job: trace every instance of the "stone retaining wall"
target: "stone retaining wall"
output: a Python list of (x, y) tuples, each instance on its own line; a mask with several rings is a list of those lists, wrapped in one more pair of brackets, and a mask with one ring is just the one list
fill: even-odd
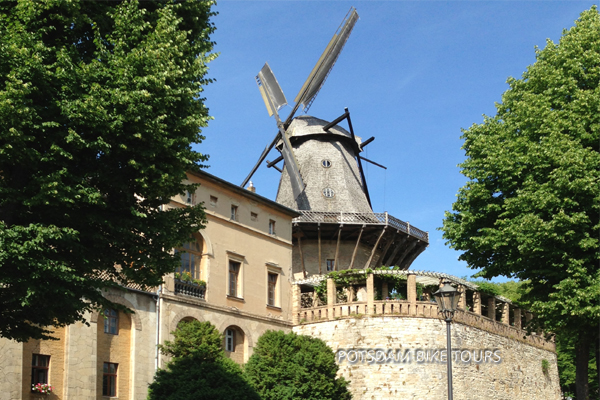
[[(292, 328), (295, 333), (321, 338), (342, 358), (339, 349), (381, 349), (387, 352), (391, 349), (396, 353), (400, 349), (400, 357), (391, 358), (379, 364), (362, 352), (362, 363), (359, 353), (352, 353), (350, 359), (359, 359), (352, 364), (346, 358), (341, 360), (339, 374), (350, 381), (354, 400), (379, 399), (443, 399), (447, 397), (447, 384), (446, 363), (439, 361), (440, 350), (446, 350), (446, 323), (438, 319), (400, 316), (364, 316), (360, 318), (351, 318), (303, 324)], [(473, 356), (473, 351), (478, 362), (453, 362), (454, 399), (483, 400), (557, 400), (561, 398), (555, 352), (536, 347), (521, 341), (460, 323), (452, 323), (452, 348), (464, 352), (457, 355), (465, 361)], [(545, 373), (542, 368), (542, 360), (549, 361), (549, 369)], [(485, 358), (485, 350), (496, 352), (494, 357)]]

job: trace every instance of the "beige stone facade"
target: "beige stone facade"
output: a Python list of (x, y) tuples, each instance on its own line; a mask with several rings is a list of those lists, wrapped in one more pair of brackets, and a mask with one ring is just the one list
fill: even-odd
[[(89, 324), (77, 323), (55, 331), (56, 341), (32, 341), (22, 344), (0, 338), (0, 400), (67, 399), (85, 400), (114, 398), (142, 400), (146, 398), (148, 385), (152, 381), (156, 368), (163, 367), (168, 360), (157, 352), (157, 344), (173, 338), (171, 334), (182, 320), (194, 319), (211, 322), (222, 334), (231, 333), (231, 346), (226, 354), (237, 362), (244, 363), (250, 357), (255, 342), (267, 329), (291, 331), (291, 323), (292, 219), (297, 213), (274, 202), (206, 173), (196, 173), (188, 175), (189, 181), (201, 184), (195, 193), (175, 197), (169, 207), (184, 207), (202, 202), (205, 206), (208, 222), (206, 228), (198, 232), (191, 252), (195, 258), (182, 257), (182, 273), (187, 267), (193, 278), (206, 281), (206, 289), (175, 280), (173, 274), (165, 277), (165, 283), (153, 291), (147, 292), (129, 288), (107, 292), (106, 297), (133, 310), (134, 314), (119, 312), (107, 317), (95, 313), (85, 316)], [(31, 393), (32, 372), (32, 358), (34, 354), (49, 357), (48, 382), (55, 388), (50, 396)], [(233, 288), (230, 265), (239, 265)], [(114, 380), (110, 379), (110, 367), (115, 369)], [(109, 393), (114, 382), (114, 396), (104, 394)]]

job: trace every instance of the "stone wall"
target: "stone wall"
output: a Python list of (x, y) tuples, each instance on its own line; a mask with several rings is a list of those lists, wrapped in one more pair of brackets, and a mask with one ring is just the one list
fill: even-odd
[[(335, 351), (342, 349), (382, 349), (386, 352), (400, 350), (400, 354), (381, 363), (374, 362), (363, 353), (363, 362), (357, 361), (353, 364), (342, 357), (344, 353), (337, 353), (341, 357), (339, 374), (350, 381), (354, 400), (371, 399), (441, 399), (447, 396), (447, 384), (446, 363), (440, 361), (441, 351), (446, 349), (446, 323), (438, 319), (397, 316), (350, 318), (300, 325), (293, 328), (294, 332), (323, 339)], [(459, 349), (464, 352), (457, 355), (465, 361), (474, 355), (478, 362), (453, 362), (454, 397), (458, 399), (480, 400), (536, 400), (557, 400), (561, 398), (555, 352), (532, 346), (526, 343), (459, 323), (452, 323), (452, 345), (455, 350)], [(545, 358), (551, 366), (546, 374), (542, 369), (542, 362)], [(485, 350), (496, 352), (495, 357), (486, 358)], [(359, 353), (352, 353), (350, 359), (355, 360)], [(472, 351), (469, 356), (463, 351)]]

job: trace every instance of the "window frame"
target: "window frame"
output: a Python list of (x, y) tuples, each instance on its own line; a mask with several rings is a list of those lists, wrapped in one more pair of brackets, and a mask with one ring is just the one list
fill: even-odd
[[(114, 309), (105, 309), (103, 313), (104, 317), (104, 334), (119, 335), (119, 312)], [(111, 328), (114, 328), (114, 332), (111, 331)]]
[[(283, 270), (279, 265), (272, 263), (266, 263), (266, 286), (265, 290), (266, 302), (267, 307), (281, 309), (281, 283), (283, 275)], [(271, 302), (271, 283), (273, 283), (273, 298), (273, 302)], [(270, 282), (270, 276), (275, 276), (275, 282)]]
[[(326, 272), (335, 271), (335, 259), (326, 259)], [(331, 265), (331, 270), (330, 267), (330, 263)]]
[[(51, 356), (37, 353), (32, 353), (31, 380), (32, 386), (38, 384), (38, 383), (43, 384), (49, 384), (49, 378), (50, 360)], [(39, 379), (39, 375), (42, 370), (45, 375), (45, 379)], [(42, 359), (46, 360), (46, 365), (39, 365)]]
[[(180, 262), (175, 271), (177, 273), (189, 272), (193, 279), (202, 279), (202, 269), (203, 247), (203, 241), (199, 240), (195, 233), (188, 242), (184, 243), (182, 247), (175, 249), (175, 254), (181, 253)], [(184, 267), (184, 260), (185, 258), (188, 266)], [(195, 246), (197, 248), (191, 248)]]
[[(118, 363), (104, 362), (103, 364), (102, 395), (104, 397), (118, 397)], [(110, 366), (114, 366), (114, 373), (110, 373)], [(106, 384), (108, 381), (108, 391)]]
[(237, 205), (233, 204), (231, 206), (231, 214), (230, 219), (234, 221), (238, 221), (239, 215), (239, 208)]
[(276, 235), (276, 221), (272, 219), (269, 219), (269, 234), (272, 235)]
[(271, 272), (267, 272), (267, 305), (274, 307), (278, 307), (277, 301), (277, 297), (278, 279), (279, 275)]
[(235, 346), (236, 348), (235, 341), (235, 329), (229, 328), (228, 327), (225, 331), (225, 351), (231, 352), (235, 352)]
[(228, 296), (239, 298), (242, 298), (241, 293), (240, 287), (240, 283), (241, 267), (242, 263), (236, 260), (230, 259), (228, 261)]

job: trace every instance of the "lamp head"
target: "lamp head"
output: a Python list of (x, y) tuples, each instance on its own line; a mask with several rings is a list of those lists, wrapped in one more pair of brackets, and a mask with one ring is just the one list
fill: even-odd
[(452, 286), (449, 281), (445, 281), (444, 286), (434, 293), (433, 294), (438, 305), (440, 311), (444, 316), (447, 320), (451, 320), (453, 315), (457, 308), (458, 303), (460, 298), (460, 294), (457, 289)]

